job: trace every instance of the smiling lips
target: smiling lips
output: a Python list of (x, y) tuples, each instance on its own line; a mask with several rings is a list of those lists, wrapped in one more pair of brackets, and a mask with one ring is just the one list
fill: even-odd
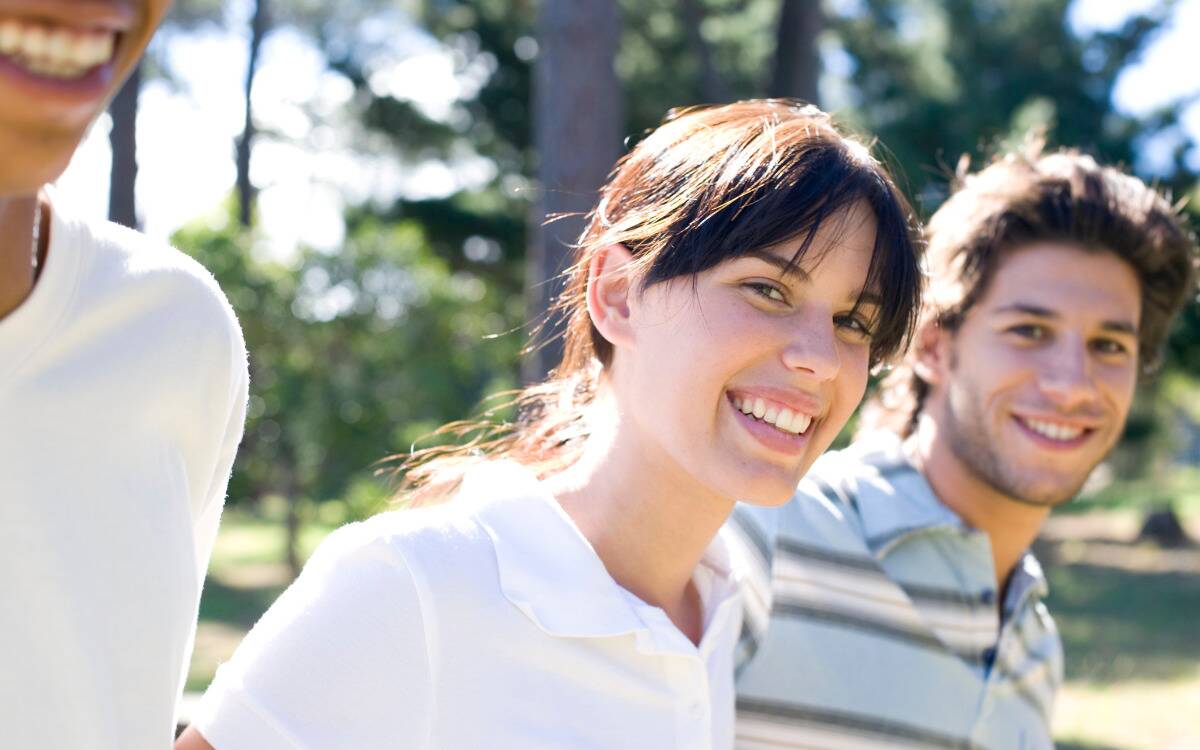
[(1079, 442), (1084, 437), (1092, 433), (1093, 428), (1075, 424), (1068, 424), (1031, 417), (1013, 415), (1018, 424), (1027, 430), (1047, 440), (1068, 445)]
[(56, 79), (80, 79), (97, 66), (108, 62), (112, 57), (117, 34), (110, 30), (57, 27), (52, 29), (45, 26), (11, 19), (0, 21), (0, 55), (33, 74)]
[(764, 399), (760, 397), (755, 397), (731, 395), (731, 399), (735, 408), (743, 413), (772, 426), (784, 433), (791, 435), (799, 435), (805, 433), (812, 421), (812, 415), (795, 412), (786, 407)]

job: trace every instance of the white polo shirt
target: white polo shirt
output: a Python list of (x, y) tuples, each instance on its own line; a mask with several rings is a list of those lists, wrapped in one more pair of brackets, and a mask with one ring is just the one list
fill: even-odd
[(647, 605), (615, 582), (571, 519), (528, 471), (512, 463), (495, 461), (472, 472), (453, 501), (432, 508), (392, 512), (341, 529), (324, 542), (300, 576), (250, 632), (230, 662), (220, 668), (196, 715), (195, 726), (217, 750), (327, 748), (450, 749), (725, 749), (733, 747), (733, 653), (741, 625), (740, 597), (721, 538), (714, 541), (694, 577), (706, 609), (705, 632), (697, 648), (655, 607)]

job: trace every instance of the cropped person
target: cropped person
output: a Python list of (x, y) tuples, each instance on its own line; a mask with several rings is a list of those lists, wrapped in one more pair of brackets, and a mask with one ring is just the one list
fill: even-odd
[(1139, 375), (1157, 368), (1170, 323), (1193, 290), (1194, 241), (1169, 203), (1143, 183), (1076, 152), (1007, 156), (969, 177), (927, 225), (928, 301), (910, 354), (881, 390), (873, 418), (891, 428), (867, 433), (845, 450), (823, 456), (800, 485), (795, 499), (774, 514), (749, 509), (736, 513), (736, 531), (757, 544), (755, 574), (746, 576), (750, 618), (746, 646), (754, 655), (738, 676), (738, 748), (1052, 748), (1051, 712), (1064, 665), (1060, 639), (1044, 603), (1046, 580), (1029, 548), (1051, 509), (1071, 499), (1121, 436)]
[(766, 507), (787, 501), (803, 473), (834, 438), (862, 398), (870, 365), (901, 349), (915, 319), (920, 279), (905, 202), (879, 164), (817, 110), (779, 101), (755, 101), (677, 112), (618, 164), (583, 234), (562, 307), (570, 315), (564, 359), (548, 380), (523, 393), (517, 425), (491, 442), (443, 455), (410, 471), (419, 496), (454, 494), (447, 503), (385, 514), (334, 533), (217, 675), (178, 749), (408, 748), (731, 748), (733, 740), (733, 658), (742, 616), (730, 556), (718, 533), (739, 496)]
[(174, 711), (189, 661), (201, 588), (242, 426), (247, 394), (246, 354), (236, 319), (210, 275), (189, 259), (126, 228), (74, 218), (44, 186), (61, 175), (79, 142), (137, 61), (167, 7), (166, 0), (75, 3), (0, 0), (0, 592), (0, 714), (5, 748), (135, 750), (169, 747), (174, 737)]

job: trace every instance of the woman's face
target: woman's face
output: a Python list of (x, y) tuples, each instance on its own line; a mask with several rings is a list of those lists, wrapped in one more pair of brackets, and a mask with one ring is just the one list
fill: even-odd
[(0, 196), (29, 194), (59, 176), (92, 121), (100, 114), (139, 58), (170, 2), (165, 0), (0, 0), (0, 121)]
[(614, 352), (612, 378), (625, 425), (634, 427), (645, 456), (662, 463), (666, 475), (690, 475), (706, 490), (723, 497), (773, 505), (785, 502), (815, 459), (828, 448), (862, 398), (868, 378), (876, 290), (866, 290), (864, 302), (857, 311), (872, 254), (876, 225), (869, 208), (859, 206), (824, 222), (799, 268), (784, 273), (802, 238), (724, 262), (698, 275), (653, 285), (629, 299), (633, 343)]

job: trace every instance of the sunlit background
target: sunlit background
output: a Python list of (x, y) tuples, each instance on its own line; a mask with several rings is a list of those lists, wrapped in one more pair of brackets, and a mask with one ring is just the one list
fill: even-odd
[[(117, 186), (136, 197), (136, 224), (198, 258), (216, 274), (246, 327), (253, 379), (248, 427), (202, 606), (200, 630), (188, 688), (197, 692), (331, 527), (385, 509), (390, 486), (379, 462), (446, 421), (475, 413), (484, 395), (518, 385), (523, 322), (538, 311), (547, 267), (534, 248), (561, 248), (561, 238), (538, 230), (546, 210), (585, 210), (595, 186), (559, 184), (562, 164), (611, 163), (625, 135), (636, 139), (672, 106), (753, 96), (796, 95), (815, 100), (861, 130), (878, 135), (924, 217), (946, 196), (947, 167), (966, 151), (978, 162), (1035, 128), (1045, 128), (1052, 145), (1075, 146), (1128, 168), (1185, 201), (1193, 226), (1200, 226), (1200, 2), (1080, 0), (833, 0), (801, 30), (785, 28), (783, 8), (813, 7), (795, 0), (621, 0), (615, 49), (554, 39), (534, 0), (346, 0), (177, 0), (142, 68), (136, 120), (101, 118), (58, 185), (57, 200), (90, 217), (110, 215), (111, 131), (136, 132), (137, 181)], [(1063, 748), (1200, 748), (1200, 345), (1200, 316), (1193, 305), (1174, 333), (1164, 374), (1144, 386), (1121, 447), (1092, 479), (1084, 497), (1053, 518), (1037, 548), (1050, 570), (1051, 603), (1067, 644), (1067, 677), (1054, 728)], [(250, 193), (237, 191), (236, 146), (246, 126), (245, 82), (257, 10), (262, 34), (250, 102), (255, 132), (249, 162)], [(551, 154), (544, 133), (601, 117), (614, 117), (614, 138)], [(530, 101), (536, 80), (558, 85), (571, 76), (598, 92), (539, 109)], [(604, 2), (547, 0), (565, 14)], [(616, 86), (588, 74), (616, 69)], [(784, 60), (784, 37), (801, 49)]]

